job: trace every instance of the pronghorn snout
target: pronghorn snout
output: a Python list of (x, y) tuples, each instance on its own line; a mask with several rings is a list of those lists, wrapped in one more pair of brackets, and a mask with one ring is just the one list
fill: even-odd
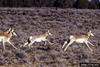
[(49, 33), (50, 36), (52, 36), (52, 33)]
[(13, 35), (17, 36), (18, 35), (14, 32), (13, 31)]
[(91, 33), (91, 36), (93, 36), (95, 35)]

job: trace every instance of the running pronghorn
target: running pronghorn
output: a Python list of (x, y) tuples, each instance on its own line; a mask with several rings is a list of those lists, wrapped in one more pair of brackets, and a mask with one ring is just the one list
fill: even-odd
[[(63, 49), (65, 47), (64, 51), (66, 51), (69, 46), (74, 42), (81, 43), (85, 43), (90, 50), (90, 51), (94, 51), (89, 47), (88, 43), (93, 46), (95, 46), (93, 44), (88, 41), (88, 38), (89, 40), (90, 36), (94, 36), (90, 30), (88, 33), (79, 35), (70, 35), (69, 40), (69, 42), (65, 41), (62, 47)], [(66, 43), (67, 45), (65, 48)]]
[(48, 40), (48, 36), (49, 36), (53, 35), (49, 32), (49, 29), (48, 32), (43, 33), (45, 34), (31, 36), (27, 39), (29, 40), (24, 44), (24, 46), (28, 45), (30, 47), (33, 43), (38, 42), (42, 42), (42, 41), (46, 42), (46, 41), (50, 43), (51, 45), (52, 43)]
[(5, 32), (0, 32), (0, 43), (1, 41), (3, 43), (3, 47), (5, 51), (5, 42), (7, 42), (12, 45), (15, 49), (17, 49), (10, 41), (10, 40), (13, 35), (17, 36), (15, 32), (14, 33), (14, 29), (11, 29), (11, 28)]

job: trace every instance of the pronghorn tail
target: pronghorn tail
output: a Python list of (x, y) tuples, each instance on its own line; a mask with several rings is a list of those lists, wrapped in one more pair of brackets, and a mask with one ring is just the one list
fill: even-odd
[(23, 45), (25, 46), (29, 44), (30, 42), (31, 44), (30, 38), (28, 38), (26, 43)]
[(30, 39), (32, 38), (28, 38), (27, 40), (27, 44), (31, 43)]

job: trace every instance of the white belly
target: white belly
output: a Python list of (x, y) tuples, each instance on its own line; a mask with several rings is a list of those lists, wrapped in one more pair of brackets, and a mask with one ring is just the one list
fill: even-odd
[(85, 39), (77, 39), (76, 42), (79, 43), (83, 43), (87, 40)]
[(0, 37), (0, 42), (3, 41), (4, 37)]
[(0, 36), (0, 42), (5, 41), (6, 41), (8, 40), (9, 39), (3, 36)]
[(38, 38), (34, 40), (37, 42), (46, 41), (46, 39), (44, 38)]

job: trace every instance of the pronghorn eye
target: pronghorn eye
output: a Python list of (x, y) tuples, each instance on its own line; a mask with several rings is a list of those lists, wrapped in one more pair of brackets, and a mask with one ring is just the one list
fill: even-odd
[(8, 35), (10, 32), (11, 31), (8, 31)]

